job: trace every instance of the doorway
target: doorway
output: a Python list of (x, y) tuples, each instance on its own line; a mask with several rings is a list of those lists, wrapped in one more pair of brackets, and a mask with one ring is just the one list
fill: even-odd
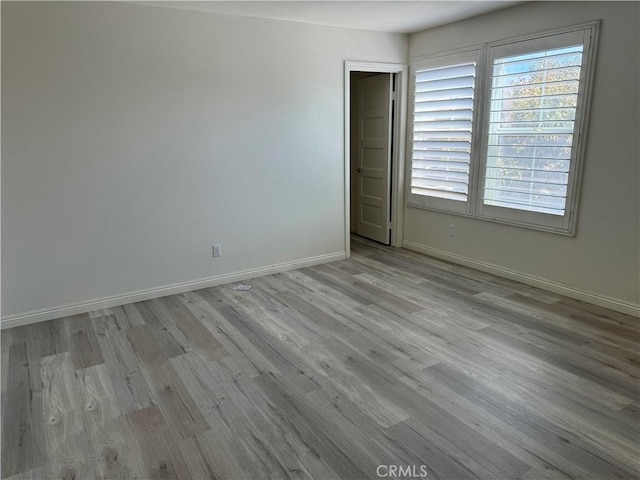
[(385, 245), (402, 246), (402, 219), (404, 200), (404, 163), (406, 94), (407, 66), (399, 64), (374, 64), (355, 62), (345, 62), (345, 210), (346, 252), (349, 257), (350, 245), (350, 235), (354, 233)]
[(394, 89), (395, 75), (390, 73), (351, 72), (351, 194), (350, 209), (351, 213), (350, 232), (385, 245), (390, 245), (391, 233), (391, 181), (393, 142)]

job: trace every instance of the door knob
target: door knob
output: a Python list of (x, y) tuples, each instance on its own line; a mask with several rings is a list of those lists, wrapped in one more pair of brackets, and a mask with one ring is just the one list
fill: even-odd
[(361, 173), (361, 167), (357, 167), (356, 171), (359, 173)]

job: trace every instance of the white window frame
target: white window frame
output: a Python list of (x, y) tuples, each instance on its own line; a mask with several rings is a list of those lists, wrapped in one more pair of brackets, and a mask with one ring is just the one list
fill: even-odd
[[(411, 81), (410, 93), (415, 92), (415, 74), (418, 69), (437, 67), (437, 63), (430, 63), (438, 59), (444, 67), (448, 60), (461, 53), (478, 52), (476, 75), (476, 91), (474, 95), (474, 119), (472, 127), (472, 138), (468, 201), (462, 202), (418, 195), (410, 193), (413, 143), (412, 134), (407, 140), (407, 155), (406, 206), (420, 208), (467, 216), (483, 220), (507, 224), (571, 236), (575, 235), (588, 124), (595, 70), (595, 60), (600, 20), (568, 27), (487, 43), (463, 49), (414, 58), (412, 62), (410, 75)], [(496, 206), (484, 205), (482, 197), (484, 191), (490, 108), (490, 92), (493, 58), (563, 47), (562, 40), (572, 36), (582, 39), (583, 56), (574, 128), (564, 216), (554, 215)], [(413, 112), (414, 104), (412, 100), (409, 112), (410, 132), (413, 133)]]

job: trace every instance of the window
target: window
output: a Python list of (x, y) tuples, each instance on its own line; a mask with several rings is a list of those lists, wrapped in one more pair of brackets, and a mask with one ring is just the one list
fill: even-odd
[(578, 196), (577, 191), (582, 153), (581, 134), (584, 130), (596, 24), (590, 24), (563, 31), (484, 45), (468, 51), (420, 59), (413, 62), (414, 98), (412, 152), (408, 201), (410, 205), (469, 215), (480, 218), (570, 234), (574, 231)]

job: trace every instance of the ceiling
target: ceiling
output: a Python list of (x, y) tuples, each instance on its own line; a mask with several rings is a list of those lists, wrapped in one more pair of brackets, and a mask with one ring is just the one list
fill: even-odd
[(183, 1), (151, 1), (135, 2), (149, 5), (203, 11), (214, 13), (283, 20), (359, 29), (400, 33), (410, 33), (482, 14), (524, 2), (520, 1), (495, 0), (489, 1), (478, 0), (466, 1), (370, 1), (366, 0), (356, 1), (316, 1), (310, 0), (288, 1)]

